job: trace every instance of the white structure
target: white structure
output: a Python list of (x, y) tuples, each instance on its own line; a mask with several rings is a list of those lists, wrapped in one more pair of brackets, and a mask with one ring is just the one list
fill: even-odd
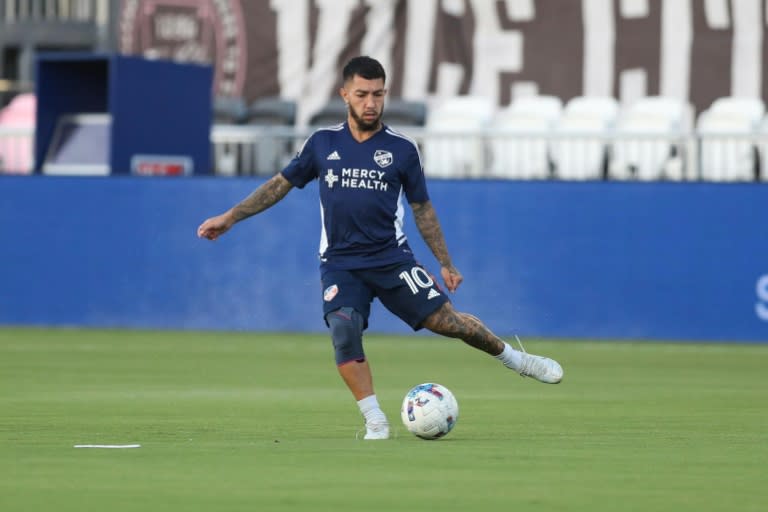
[(613, 130), (619, 111), (619, 104), (614, 97), (600, 97), (584, 96), (571, 99), (566, 105), (562, 116), (557, 126), (552, 148), (552, 156), (555, 169), (555, 177), (568, 180), (591, 180), (602, 179), (607, 156), (607, 141)]
[(507, 108), (498, 112), (492, 124), (491, 144), (491, 163), (489, 171), (489, 177), (520, 179), (546, 179), (551, 177), (551, 160), (549, 154), (549, 146), (551, 135), (562, 112), (562, 101), (556, 96), (530, 96), (517, 99)]
[(426, 130), (430, 135), (424, 142), (425, 173), (427, 177), (454, 178), (475, 178), (487, 176), (487, 170), (484, 165), (486, 160), (483, 132), (490, 124), (495, 108), (488, 98), (480, 96), (456, 96), (446, 100), (429, 111), (427, 115)]
[(684, 150), (684, 138), (690, 128), (690, 106), (675, 98), (656, 96), (642, 98), (630, 106), (619, 119), (615, 133), (616, 139), (612, 145), (609, 173), (610, 178), (623, 180), (632, 179), (647, 181), (664, 179), (677, 180), (684, 179), (681, 155)]
[(701, 178), (710, 181), (750, 181), (756, 178), (758, 162), (758, 146), (756, 140), (765, 111), (765, 106), (762, 100), (757, 98), (725, 97), (714, 101), (710, 108), (700, 114), (697, 123), (696, 130), (700, 140), (700, 166)]

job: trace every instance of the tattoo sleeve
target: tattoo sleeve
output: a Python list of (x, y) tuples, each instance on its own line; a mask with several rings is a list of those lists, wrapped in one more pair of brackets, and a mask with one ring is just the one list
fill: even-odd
[(277, 174), (259, 187), (252, 193), (232, 209), (232, 213), (235, 220), (239, 221), (259, 213), (269, 208), (284, 198), (293, 186), (282, 174)]
[(476, 317), (470, 314), (455, 311), (451, 305), (448, 303), (442, 306), (425, 320), (423, 326), (436, 333), (446, 336), (463, 340), (467, 344), (494, 356), (502, 353), (505, 343), (492, 332)]
[(427, 201), (423, 203), (411, 203), (411, 207), (413, 211), (415, 222), (422, 237), (440, 264), (445, 267), (452, 267), (452, 263), (447, 248), (442, 230), (431, 202)]

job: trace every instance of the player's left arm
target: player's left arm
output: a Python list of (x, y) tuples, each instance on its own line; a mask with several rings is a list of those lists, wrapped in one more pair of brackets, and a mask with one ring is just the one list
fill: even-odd
[(453, 264), (450, 256), (447, 247), (441, 227), (435, 211), (430, 201), (416, 202), (410, 203), (414, 216), (415, 222), (423, 239), (441, 265), (441, 275), (449, 291), (454, 292), (463, 281), (463, 277)]

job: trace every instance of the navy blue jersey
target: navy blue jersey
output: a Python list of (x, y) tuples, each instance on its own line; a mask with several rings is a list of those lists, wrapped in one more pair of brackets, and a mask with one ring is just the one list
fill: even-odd
[(403, 196), (410, 203), (428, 201), (428, 195), (420, 155), (416, 144), (410, 139), (386, 126), (364, 142), (358, 142), (353, 137), (346, 123), (317, 130), (308, 138), (299, 152), (281, 173), (294, 186), (301, 188), (314, 179), (319, 179), (322, 226), (319, 255), (322, 270), (345, 270), (371, 268), (414, 259), (403, 231)]

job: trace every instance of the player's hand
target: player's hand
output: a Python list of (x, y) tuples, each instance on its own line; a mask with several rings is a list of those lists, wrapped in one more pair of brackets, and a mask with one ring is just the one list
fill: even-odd
[(215, 240), (230, 229), (234, 223), (234, 220), (228, 212), (223, 214), (207, 219), (198, 227), (197, 232), (198, 237), (210, 240)]
[(463, 277), (461, 274), (454, 266), (450, 265), (451, 266), (443, 266), (441, 269), (441, 275), (446, 286), (449, 291), (453, 293), (463, 281)]

